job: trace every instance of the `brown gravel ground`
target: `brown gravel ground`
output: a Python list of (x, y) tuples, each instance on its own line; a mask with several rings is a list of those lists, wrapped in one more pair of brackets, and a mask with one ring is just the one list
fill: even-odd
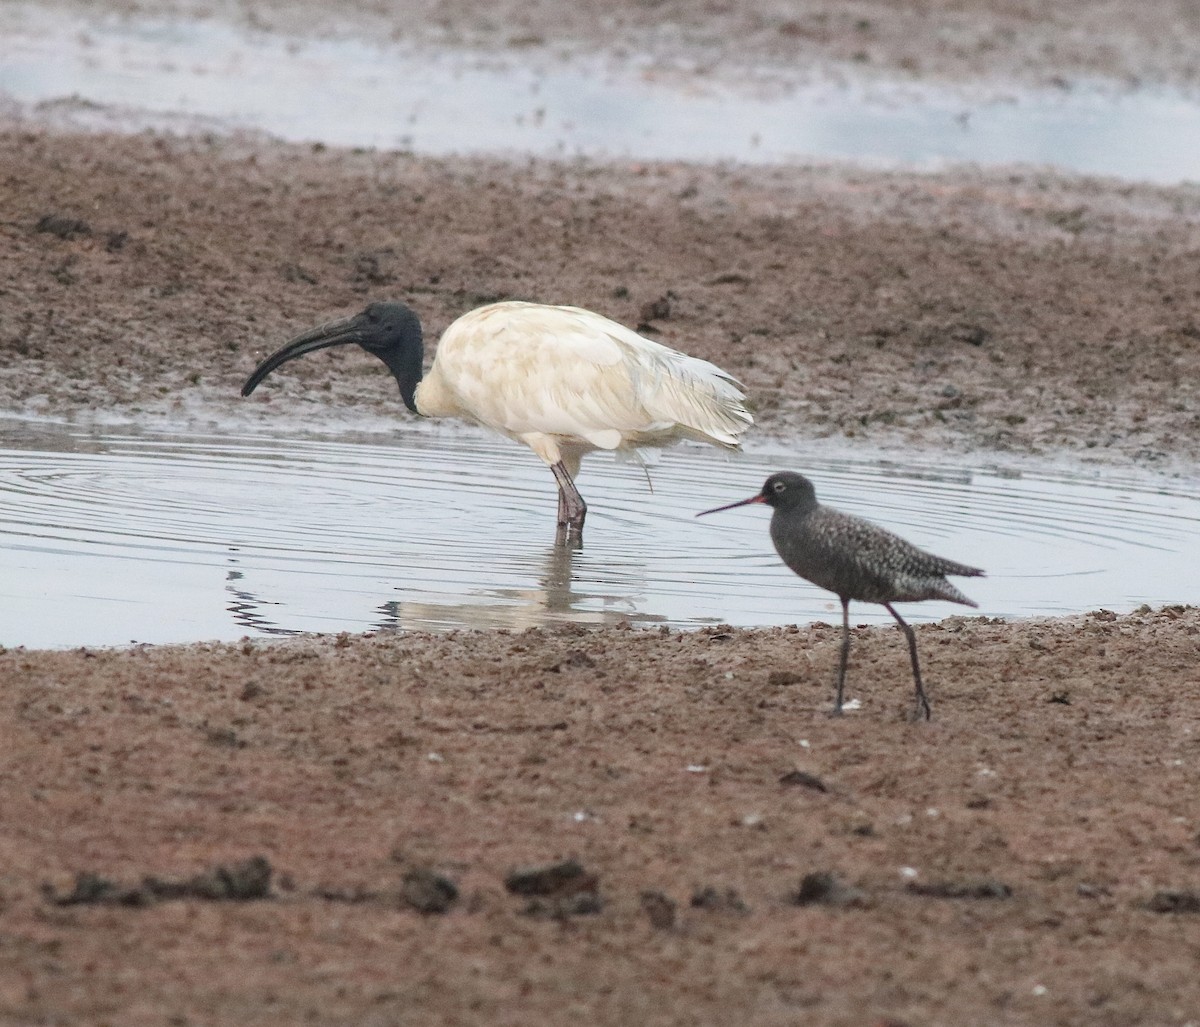
[[(0, 1022), (15, 1024), (1076, 1024), (1200, 1024), (1200, 609), (1013, 623), (956, 617), (917, 628), (936, 712), (932, 725), (906, 723), (911, 687), (902, 639), (890, 628), (856, 630), (850, 690), (865, 706), (838, 721), (826, 717), (838, 644), (834, 628), (680, 633), (617, 630), (345, 637), (70, 653), (0, 653)], [(339, 352), (291, 365), (254, 404), (233, 397), (255, 360), (294, 331), (382, 296), (408, 298), (432, 331), (481, 301), (510, 296), (584, 304), (633, 325), (662, 297), (647, 333), (728, 367), (749, 385), (765, 432), (987, 454), (1145, 465), (1193, 475), (1200, 462), (1200, 188), (1163, 189), (1029, 172), (872, 173), (836, 167), (765, 169), (449, 161), (282, 146), (263, 141), (55, 135), (33, 125), (0, 126), (0, 405), (11, 414), (269, 425), (395, 415), (395, 389), (367, 357)], [(344, 4), (344, 13), (396, 35), (533, 49), (602, 43), (720, 62), (734, 38), (743, 58), (821, 57), (932, 75), (981, 71), (1049, 81), (1083, 73), (1196, 85), (1197, 16), (1189, 3), (1043, 5), (971, 3), (477, 5), (416, 3), (403, 25), (381, 5)], [(534, 900), (505, 891), (511, 869), (570, 857), (583, 864), (582, 884)], [(273, 869), (268, 898), (219, 901), (255, 877), (235, 867), (258, 855)], [(313, 5), (236, 5), (239, 16), (278, 27)]]
[(766, 431), (965, 451), (1075, 452), (1077, 458), (1195, 468), (1200, 456), (1200, 186), (1168, 189), (1027, 173), (876, 174), (834, 167), (742, 170), (673, 165), (521, 165), (286, 147), (254, 141), (84, 137), (0, 130), (0, 186), (6, 195), (0, 239), (0, 409), (57, 415), (155, 413), (258, 417), (265, 426), (284, 423), (266, 402), (309, 417), (315, 428), (334, 413), (398, 415), (394, 383), (362, 353), (333, 352), (292, 365), (254, 405), (237, 401), (236, 390), (255, 362), (292, 333), (380, 297), (404, 297), (418, 310), (433, 337), (454, 317), (481, 302), (510, 297), (577, 303), (638, 326), (647, 307), (666, 297), (669, 315), (652, 318), (647, 334), (723, 365), (746, 382)]
[[(865, 707), (838, 720), (826, 716), (838, 647), (837, 629), (669, 632), (617, 630), (358, 637), (91, 652), (8, 652), (0, 657), (0, 792), (0, 1020), (6, 1023), (485, 1024), (1185, 1024), (1200, 1010), (1200, 679), (1200, 609), (1010, 624), (958, 617), (918, 628), (936, 713), (931, 725), (906, 723), (912, 691), (902, 639), (893, 630), (856, 630), (851, 692)], [(179, 879), (261, 854), (275, 871), (270, 898), (256, 901), (142, 900), (143, 904), (53, 905), (40, 891), (45, 881), (62, 897), (82, 870), (134, 887), (146, 875)], [(505, 891), (511, 869), (570, 857), (592, 875), (583, 896), (531, 900)], [(445, 914), (415, 912), (400, 896), (406, 873), (428, 868), (455, 882), (460, 896)], [(808, 884), (820, 901), (797, 905), (802, 880), (811, 873), (836, 875), (833, 892)], [(825, 790), (780, 779), (795, 769), (817, 777)]]

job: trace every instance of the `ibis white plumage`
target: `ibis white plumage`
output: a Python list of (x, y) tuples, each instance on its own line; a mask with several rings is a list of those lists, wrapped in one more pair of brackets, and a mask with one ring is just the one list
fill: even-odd
[(581, 308), (509, 301), (482, 306), (459, 317), (442, 334), (432, 366), (424, 373), (422, 332), (419, 318), (403, 303), (373, 303), (357, 315), (337, 320), (297, 336), (261, 363), (247, 380), (241, 393), (248, 396), (271, 371), (288, 361), (320, 348), (355, 343), (384, 361), (397, 381), (405, 406), (421, 416), (459, 418), (485, 426), (529, 447), (552, 470), (559, 488), (558, 521), (560, 538), (581, 539), (587, 507), (574, 483), (583, 457), (587, 452), (668, 445), (685, 437), (731, 449), (740, 448), (740, 437), (753, 423), (740, 383), (717, 366), (645, 338), (606, 317)]

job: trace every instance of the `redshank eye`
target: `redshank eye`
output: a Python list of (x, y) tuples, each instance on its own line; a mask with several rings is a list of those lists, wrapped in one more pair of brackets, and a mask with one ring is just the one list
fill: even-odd
[(773, 491), (776, 493), (782, 493), (786, 488), (785, 482), (780, 481), (776, 481), (773, 485)]

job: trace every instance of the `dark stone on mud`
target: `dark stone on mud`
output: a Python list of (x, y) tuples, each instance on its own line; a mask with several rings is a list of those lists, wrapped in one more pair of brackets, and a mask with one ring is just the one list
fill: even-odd
[(272, 869), (268, 860), (260, 855), (238, 863), (216, 866), (212, 870), (183, 881), (160, 880), (155, 878), (146, 878), (142, 885), (156, 898), (195, 898), (216, 901), (246, 901), (269, 897)]
[(654, 928), (661, 930), (670, 930), (675, 926), (677, 906), (673, 900), (660, 891), (652, 890), (642, 891), (640, 898), (640, 905)]
[(73, 889), (69, 892), (60, 894), (48, 883), (43, 885), (42, 892), (47, 901), (57, 906), (85, 905), (92, 904), (138, 906), (147, 904), (151, 899), (141, 887), (121, 885), (99, 875), (89, 872), (80, 872), (76, 877)]
[(265, 689), (256, 682), (251, 681), (245, 684), (239, 696), (240, 701), (248, 702), (265, 695)]
[(73, 891), (59, 896), (49, 883), (43, 885), (43, 890), (49, 900), (59, 905), (105, 901), (117, 891), (117, 885), (105, 878), (89, 872), (77, 873)]
[(798, 769), (794, 769), (782, 775), (779, 779), (780, 784), (788, 786), (801, 786), (821, 792), (827, 792), (827, 788), (821, 779), (815, 775)]
[(588, 891), (595, 892), (597, 885), (597, 877), (587, 872), (574, 858), (559, 862), (517, 869), (510, 872), (505, 879), (505, 887), (510, 893), (527, 896), (545, 896), (571, 894)]
[(641, 325), (657, 320), (668, 319), (671, 315), (673, 294), (669, 291), (668, 292), (644, 304), (640, 309), (639, 318)]
[(727, 912), (741, 914), (746, 914), (750, 912), (750, 908), (735, 889), (731, 888), (721, 891), (711, 886), (707, 886), (696, 891), (690, 901), (691, 908), (720, 912)]
[(210, 726), (204, 728), (206, 741), (211, 745), (236, 749), (246, 748), (246, 742), (240, 738), (235, 730), (230, 727), (219, 728)]
[(925, 882), (910, 881), (906, 889), (913, 894), (936, 898), (985, 900), (1011, 898), (1013, 893), (1012, 888), (1005, 883), (992, 879), (978, 880), (945, 880)]
[(450, 879), (427, 868), (416, 868), (405, 874), (401, 887), (401, 898), (410, 907), (424, 914), (441, 914), (448, 911), (458, 897), (458, 888)]
[(782, 687), (802, 683), (804, 679), (802, 675), (790, 670), (775, 670), (768, 673), (768, 685), (772, 687)]
[(973, 322), (959, 322), (948, 327), (948, 336), (954, 341), (977, 347), (984, 345), (991, 337), (991, 331), (983, 325)]
[(188, 879), (173, 880), (146, 876), (139, 885), (123, 885), (89, 872), (78, 873), (72, 892), (60, 895), (49, 885), (43, 886), (43, 893), (49, 902), (62, 906), (85, 904), (144, 906), (159, 900), (190, 898), (212, 901), (245, 901), (269, 897), (272, 869), (265, 857), (256, 856), (239, 863), (218, 866), (207, 872)]
[(832, 872), (813, 872), (804, 876), (796, 892), (791, 895), (791, 903), (802, 906), (820, 904), (844, 907), (863, 907), (869, 904), (869, 898), (866, 892), (858, 888), (842, 884)]
[(603, 907), (603, 899), (598, 893), (598, 878), (584, 869), (575, 859), (513, 870), (505, 879), (505, 886), (510, 893), (532, 897), (522, 912), (527, 916), (558, 918), (599, 913)]
[(89, 224), (84, 220), (56, 214), (46, 214), (35, 224), (35, 231), (54, 235), (61, 239), (67, 240), (79, 235), (90, 235), (92, 230)]
[(1200, 914), (1200, 891), (1194, 890), (1159, 890), (1143, 905), (1147, 910), (1158, 913), (1181, 914)]
[(752, 276), (736, 271), (725, 271), (717, 274), (708, 280), (708, 285), (748, 285), (753, 283), (754, 279)]

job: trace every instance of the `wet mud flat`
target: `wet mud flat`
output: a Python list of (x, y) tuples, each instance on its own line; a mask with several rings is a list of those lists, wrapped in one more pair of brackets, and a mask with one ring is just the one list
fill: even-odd
[(585, 305), (728, 369), (746, 383), (763, 431), (956, 452), (1047, 454), (1180, 470), (1200, 463), (1200, 293), (1194, 276), (1200, 190), (1061, 177), (1037, 171), (951, 171), (935, 175), (871, 172), (836, 166), (745, 169), (672, 164), (508, 163), (273, 145), (261, 139), (71, 136), (14, 128), (0, 132), (0, 172), (8, 197), (1, 229), (0, 403), (7, 412), (99, 418), (163, 418), (216, 427), (240, 420), (308, 429), (402, 416), (392, 381), (361, 353), (337, 353), (296, 365), (253, 405), (236, 397), (255, 361), (300, 329), (382, 297), (403, 297), (418, 311), (431, 338), (463, 311), (493, 299), (518, 298)]
[[(856, 631), (849, 693), (864, 705), (840, 721), (827, 718), (839, 638), (836, 628), (670, 631), (604, 628), (300, 638), (285, 642), (0, 653), (0, 1021), (11, 1023), (713, 1023), (1189, 1023), (1200, 1006), (1200, 827), (1196, 815), (1200, 618), (1194, 605), (1048, 621), (954, 618), (917, 628), (936, 719), (928, 726), (907, 723), (911, 685), (902, 638), (889, 627)], [(262, 138), (71, 135), (8, 122), (0, 131), (0, 401), (7, 412), (102, 424), (375, 428), (400, 413), (393, 386), (369, 359), (348, 353), (297, 365), (253, 408), (234, 397), (255, 361), (296, 331), (380, 297), (406, 297), (435, 333), (472, 305), (509, 297), (580, 303), (728, 368), (748, 384), (764, 433), (1114, 467), (1193, 476), (1200, 460), (1200, 289), (1194, 277), (1200, 192), (1020, 169), (909, 174), (826, 166), (747, 169), (676, 164), (464, 160), (274, 144)], [(907, 55), (879, 53), (886, 27), (807, 19), (768, 27), (762, 46), (830, 37), (893, 65)], [(1144, 11), (1107, 64), (1063, 54), (1068, 68), (1121, 74), (1175, 33), (1142, 30)], [(1158, 70), (1184, 80), (1185, 45)]]
[(560, 1023), (567, 1014), (591, 1023), (709, 1023), (735, 1015), (757, 1023), (1185, 1023), (1200, 1001), (1195, 965), (1200, 916), (1198, 609), (1007, 623), (956, 617), (918, 628), (935, 713), (930, 725), (908, 723), (912, 685), (901, 635), (874, 627), (855, 631), (850, 693), (863, 707), (839, 719), (827, 718), (839, 641), (838, 628), (671, 631), (610, 628), (453, 633), (447, 636), (332, 636), (272, 643), (1, 654), (0, 1020), (7, 1023)]

